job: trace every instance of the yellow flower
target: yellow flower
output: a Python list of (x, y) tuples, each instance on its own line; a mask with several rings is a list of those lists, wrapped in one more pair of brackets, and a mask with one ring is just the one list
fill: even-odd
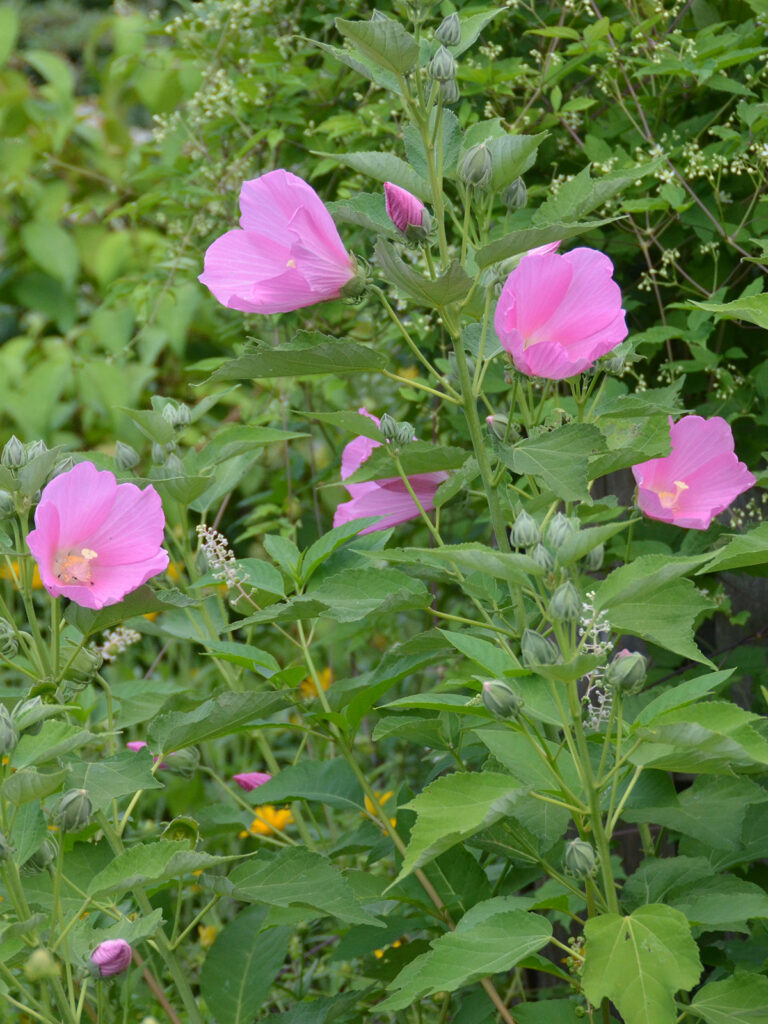
[[(15, 585), (20, 577), (20, 563), (15, 560), (8, 563), (5, 559), (0, 564), (0, 579), (9, 580)], [(33, 589), (41, 589), (43, 585), (37, 564), (35, 564), (33, 569), (32, 584)]]
[[(308, 677), (302, 681), (300, 686), (301, 696), (305, 698), (311, 698), (318, 696), (318, 691), (315, 683), (313, 677)], [(333, 680), (333, 674), (330, 667), (325, 667), (319, 674), (319, 681), (323, 691), (328, 690)]]
[(294, 820), (289, 808), (276, 808), (272, 805), (268, 804), (260, 807), (256, 810), (254, 820), (250, 828), (239, 833), (239, 838), (246, 838), (250, 835), (270, 835), (276, 831), (281, 831)]
[(202, 925), (198, 925), (198, 932), (200, 944), (203, 949), (209, 949), (213, 943), (218, 933), (218, 927), (211, 925)]
[[(384, 807), (393, 795), (393, 791), (388, 791), (384, 792), (378, 791), (374, 791), (376, 797), (380, 806)], [(376, 818), (379, 818), (376, 809), (372, 800), (366, 795), (364, 799), (364, 805), (369, 814)], [(396, 824), (396, 817), (390, 817), (390, 824), (394, 827)]]
[[(374, 952), (374, 956), (378, 959), (382, 959), (385, 954), (385, 949), (375, 949)], [(402, 940), (396, 940), (391, 946), (392, 949), (400, 947), (402, 944)]]

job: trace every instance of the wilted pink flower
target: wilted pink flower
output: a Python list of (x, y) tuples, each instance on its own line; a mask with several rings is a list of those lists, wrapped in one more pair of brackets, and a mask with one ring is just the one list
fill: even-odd
[(569, 378), (589, 368), (596, 359), (616, 347), (628, 335), (620, 290), (612, 277), (613, 263), (602, 252), (588, 248), (578, 248), (562, 255), (554, 252), (526, 255), (506, 280), (495, 312), (495, 327), (502, 345), (511, 356), (515, 367), (524, 374), (554, 380)]
[[(334, 528), (357, 519), (375, 516), (381, 516), (378, 522), (362, 530), (361, 535), (385, 529), (402, 523), (419, 516), (419, 510), (401, 478), (395, 477), (360, 483), (345, 484), (352, 500), (338, 505), (334, 518)], [(361, 436), (346, 445), (342, 454), (341, 476), (344, 481), (360, 468), (380, 442)], [(434, 498), (437, 487), (448, 478), (447, 472), (439, 471), (409, 477), (409, 482), (423, 509), (428, 512), (434, 509)], [(359, 412), (379, 424), (378, 418), (368, 413), (363, 407)]]
[(151, 578), (165, 570), (169, 560), (167, 552), (161, 547), (165, 522), (160, 496), (151, 485), (142, 490), (132, 483), (118, 484), (111, 471), (99, 471), (92, 463), (85, 461), (50, 481), (44, 489), (35, 513), (35, 529), (28, 534), (27, 543), (37, 563), (43, 584), (51, 595), (67, 597), (80, 606), (97, 609), (116, 603)]
[(122, 938), (102, 941), (93, 952), (90, 958), (97, 968), (101, 977), (113, 976), (121, 973), (130, 965), (132, 957), (132, 950), (130, 944)]
[(275, 170), (243, 183), (240, 194), (240, 229), (231, 230), (214, 241), (205, 254), (204, 272), (199, 278), (222, 304), (236, 310), (266, 314), (287, 312), (339, 297), (344, 286), (355, 277), (356, 269), (340, 238), (333, 220), (314, 189), (299, 177), (283, 170)]
[(390, 182), (384, 182), (386, 209), (388, 215), (394, 224), (401, 232), (405, 232), (409, 226), (422, 227), (425, 207), (418, 198), (405, 189)]
[(754, 485), (755, 477), (734, 453), (734, 439), (729, 425), (721, 416), (707, 419), (694, 415), (686, 415), (675, 424), (670, 417), (670, 437), (672, 448), (670, 455), (641, 463), (631, 467), (638, 486), (638, 503), (643, 512), (651, 518), (691, 529), (706, 530), (716, 516), (729, 506), (736, 497)]
[(261, 786), (270, 781), (272, 777), (269, 773), (257, 772), (248, 772), (237, 774), (232, 776), (233, 780), (243, 789), (247, 791), (251, 791)]

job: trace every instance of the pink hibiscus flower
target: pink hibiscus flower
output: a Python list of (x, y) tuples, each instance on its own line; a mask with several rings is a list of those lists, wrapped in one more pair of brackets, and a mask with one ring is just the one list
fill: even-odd
[(404, 234), (409, 226), (421, 227), (423, 223), (425, 207), (418, 198), (405, 189), (389, 182), (385, 182), (384, 186), (386, 209), (388, 215), (394, 224)]
[[(420, 516), (419, 510), (401, 478), (397, 477), (345, 485), (352, 499), (337, 506), (334, 518), (334, 528), (362, 517), (381, 516), (378, 522), (362, 530), (361, 535), (389, 528)], [(341, 476), (344, 481), (360, 468), (380, 442), (361, 435), (346, 445), (342, 454)], [(449, 476), (443, 471), (409, 476), (411, 486), (425, 512), (433, 511), (435, 491)], [(369, 417), (379, 426), (379, 419), (360, 407), (359, 413)]]
[(99, 470), (87, 460), (50, 481), (44, 489), (35, 513), (35, 528), (28, 534), (27, 543), (38, 566), (43, 584), (53, 597), (64, 596), (84, 607), (99, 609), (118, 602), (149, 579), (165, 570), (169, 560), (167, 552), (161, 547), (165, 522), (160, 496), (151, 485), (142, 490), (132, 483), (118, 484), (112, 472)]
[(199, 277), (221, 304), (236, 310), (266, 314), (287, 312), (339, 297), (345, 285), (356, 276), (354, 261), (345, 249), (332, 218), (313, 188), (294, 174), (281, 170), (275, 170), (243, 183), (240, 194), (241, 226), (219, 237), (205, 252), (204, 271)]
[(616, 347), (628, 334), (619, 286), (613, 279), (613, 263), (602, 252), (588, 248), (577, 248), (565, 254), (532, 252), (524, 257), (506, 280), (495, 312), (495, 327), (502, 345), (511, 356), (515, 367), (523, 374), (553, 380), (567, 379), (586, 370), (600, 357)]
[(672, 448), (670, 455), (637, 464), (632, 469), (638, 488), (638, 505), (648, 517), (689, 529), (706, 530), (716, 516), (728, 507), (736, 497), (754, 485), (755, 477), (737, 457), (734, 451), (734, 440), (729, 424), (719, 416), (707, 419), (694, 415), (686, 415), (675, 424), (670, 417), (670, 437)]
[(260, 772), (247, 772), (233, 775), (232, 778), (241, 788), (247, 791), (251, 791), (263, 785), (272, 779), (271, 774)]

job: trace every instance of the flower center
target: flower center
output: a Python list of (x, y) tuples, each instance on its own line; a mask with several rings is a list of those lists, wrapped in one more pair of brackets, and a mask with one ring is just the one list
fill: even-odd
[(666, 509), (670, 509), (675, 507), (683, 491), (689, 490), (688, 485), (682, 481), (674, 481), (675, 491), (658, 491), (657, 493), (662, 507)]
[(58, 580), (65, 584), (92, 584), (90, 562), (97, 558), (97, 552), (91, 549), (83, 547), (79, 552), (71, 551), (58, 555), (54, 563), (54, 573)]

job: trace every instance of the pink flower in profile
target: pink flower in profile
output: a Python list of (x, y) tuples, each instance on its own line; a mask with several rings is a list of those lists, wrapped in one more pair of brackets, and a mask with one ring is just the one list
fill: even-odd
[(232, 776), (233, 780), (243, 789), (247, 791), (251, 791), (263, 785), (272, 779), (271, 774), (260, 772), (249, 772), (237, 774)]
[(109, 977), (122, 973), (130, 965), (132, 957), (132, 950), (130, 944), (123, 939), (112, 939), (101, 942), (93, 952), (90, 959), (96, 966), (101, 977)]
[[(419, 510), (401, 478), (395, 477), (373, 481), (345, 484), (352, 500), (338, 505), (334, 517), (334, 528), (362, 517), (381, 516), (378, 522), (362, 530), (361, 535), (389, 528), (420, 516)], [(380, 443), (361, 435), (346, 445), (342, 454), (341, 476), (344, 481), (358, 470)], [(428, 512), (434, 509), (434, 497), (438, 486), (449, 477), (443, 470), (409, 477), (410, 484), (423, 509)], [(373, 420), (378, 425), (380, 420), (361, 407), (358, 412)]]
[(495, 327), (503, 348), (509, 353), (516, 368), (522, 373), (551, 380), (567, 379), (586, 370), (600, 357), (616, 347), (628, 334), (620, 290), (613, 278), (613, 263), (602, 252), (588, 248), (578, 248), (563, 255), (553, 252), (526, 255), (505, 281), (495, 312)]
[(754, 485), (755, 477), (737, 457), (734, 451), (734, 440), (729, 424), (719, 416), (707, 419), (694, 415), (686, 415), (675, 424), (670, 417), (670, 437), (672, 448), (670, 455), (646, 461), (631, 467), (638, 486), (638, 505), (648, 517), (689, 529), (706, 530), (716, 516), (728, 507), (736, 497)]
[(423, 224), (425, 207), (418, 198), (405, 189), (390, 182), (384, 182), (386, 209), (388, 215), (394, 224), (404, 234), (409, 226), (421, 227)]
[(283, 313), (339, 297), (344, 286), (356, 276), (355, 264), (345, 249), (331, 216), (312, 187), (294, 174), (276, 169), (243, 183), (240, 194), (240, 228), (229, 231), (214, 241), (205, 254), (204, 271), (199, 277), (220, 303), (232, 309), (263, 314)]
[(167, 552), (161, 547), (165, 522), (160, 496), (151, 485), (142, 490), (132, 483), (118, 484), (112, 472), (99, 470), (87, 460), (50, 481), (44, 489), (35, 513), (35, 529), (28, 534), (27, 543), (37, 563), (43, 584), (53, 597), (64, 596), (83, 607), (99, 609), (118, 602), (151, 578), (165, 570), (169, 560)]

